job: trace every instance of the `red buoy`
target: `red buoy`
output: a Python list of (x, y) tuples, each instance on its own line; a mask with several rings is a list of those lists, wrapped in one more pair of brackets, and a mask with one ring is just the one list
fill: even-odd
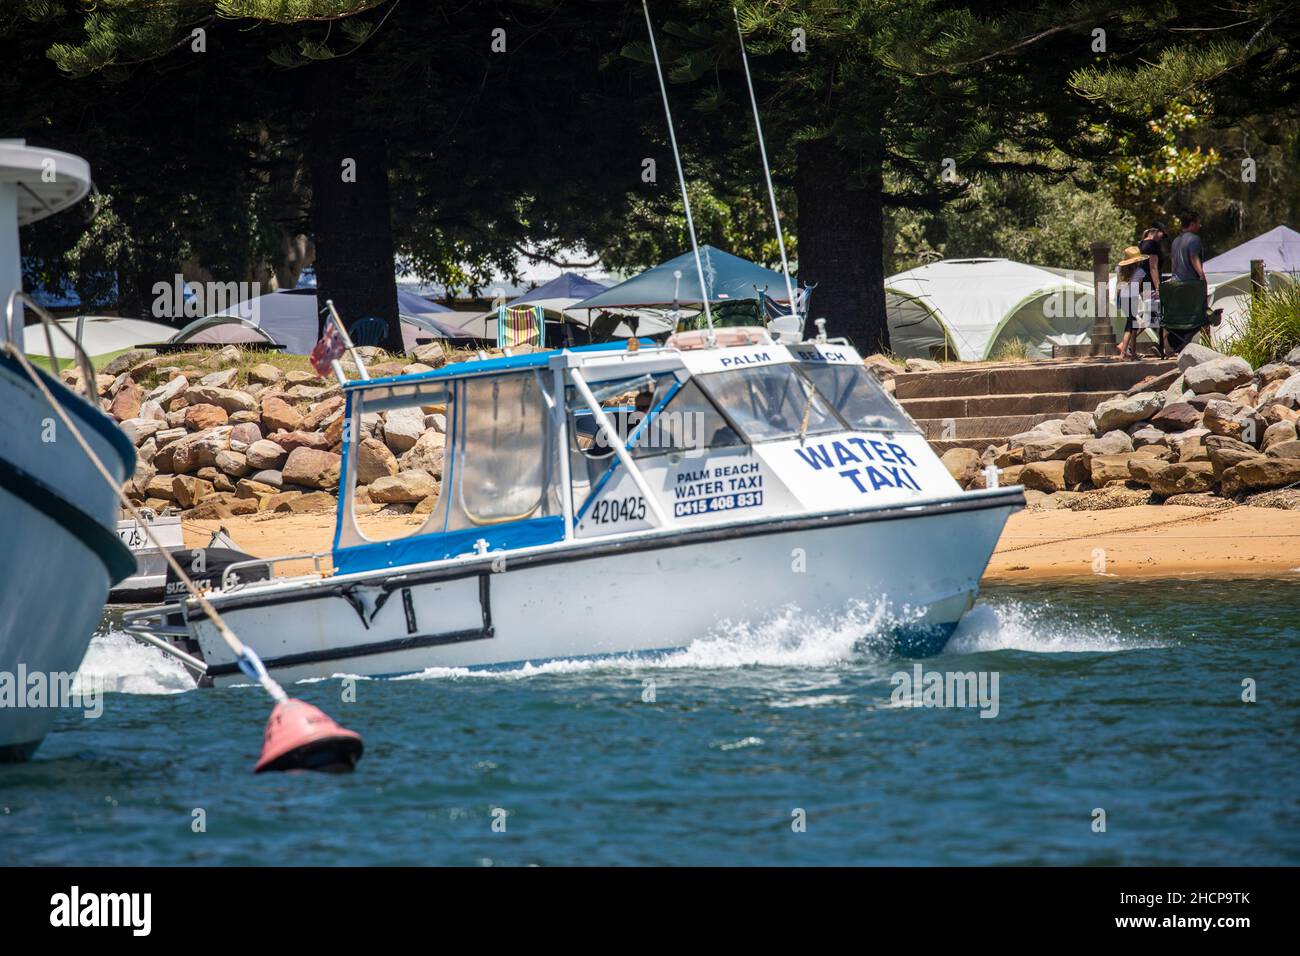
[(341, 726), (317, 707), (296, 698), (279, 702), (272, 711), (266, 727), (262, 752), (253, 772), (294, 770), (298, 769), (338, 772), (351, 771), (363, 753), (363, 743), (360, 735)]

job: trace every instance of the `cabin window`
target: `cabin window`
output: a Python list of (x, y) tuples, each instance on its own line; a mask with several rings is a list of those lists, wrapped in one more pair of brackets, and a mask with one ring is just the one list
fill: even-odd
[(771, 441), (844, 430), (846, 426), (813, 385), (788, 362), (707, 373), (698, 376), (705, 390), (750, 442)]
[(449, 530), (511, 522), (561, 513), (552, 410), (540, 371), (531, 371), (464, 379), (456, 385), (456, 415), (451, 460), (445, 471), (443, 496)]
[(874, 375), (863, 366), (822, 362), (802, 363), (801, 370), (851, 427), (862, 430), (915, 431), (917, 427), (884, 390)]

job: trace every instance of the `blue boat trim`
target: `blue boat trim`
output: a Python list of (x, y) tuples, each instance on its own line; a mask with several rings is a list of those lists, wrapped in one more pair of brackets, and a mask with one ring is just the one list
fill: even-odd
[(93, 516), (70, 502), (35, 476), (0, 456), (0, 487), (47, 516), (84, 544), (99, 557), (108, 572), (110, 586), (121, 582), (136, 572), (137, 564), (135, 558), (113, 529), (108, 529)]
[[(111, 419), (61, 382), (42, 370), (33, 366), (42, 380), (64, 408), (83, 424), (88, 426), (112, 445), (120, 460), (122, 480), (134, 472), (136, 465), (136, 451), (133, 444)], [(22, 382), (30, 384), (30, 380), (19, 363), (10, 356), (0, 353), (0, 366)], [(105, 462), (106, 467), (112, 470), (110, 462)]]
[(512, 551), (561, 541), (565, 538), (564, 518), (557, 515), (452, 531), (431, 533), (337, 549), (333, 552), (333, 562), (337, 574), (348, 574), (380, 569), (401, 567), (442, 560), (474, 552), (477, 540), (486, 541), (488, 551)]

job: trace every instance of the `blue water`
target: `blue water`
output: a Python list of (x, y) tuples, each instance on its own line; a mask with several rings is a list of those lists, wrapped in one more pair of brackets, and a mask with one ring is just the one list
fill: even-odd
[[(1295, 582), (1097, 582), (988, 588), (945, 655), (924, 661), (925, 670), (998, 672), (998, 715), (983, 719), (978, 708), (925, 708), (894, 702), (891, 675), (913, 666), (875, 651), (870, 614), (819, 625), (794, 614), (761, 624), (725, 628), (660, 661), (569, 662), (488, 675), (443, 671), (400, 680), (356, 681), (356, 702), (341, 701), (342, 679), (299, 684), (292, 690), (365, 735), (367, 751), (355, 775), (251, 774), (269, 704), (256, 688), (181, 691), (184, 675), (156, 652), (128, 641), (107, 618), (83, 668), (113, 686), (99, 720), (67, 711), (30, 764), (0, 766), (0, 864), (616, 864), (1300, 864), (1300, 747), (1297, 742), (1300, 654), (1300, 573)], [(1245, 678), (1257, 682), (1257, 703), (1241, 702)], [(1105, 811), (1105, 832), (1093, 832), (1097, 808)], [(194, 832), (195, 810), (203, 810), (207, 831)]]

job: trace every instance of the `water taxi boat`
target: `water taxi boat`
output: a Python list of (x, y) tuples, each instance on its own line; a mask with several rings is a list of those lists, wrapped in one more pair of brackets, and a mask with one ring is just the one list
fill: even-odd
[[(565, 658), (659, 652), (687, 645), (728, 621), (757, 623), (776, 614), (835, 615), (861, 603), (884, 610), (889, 640), (906, 656), (938, 653), (976, 597), (978, 583), (1006, 520), (1024, 501), (1020, 487), (962, 492), (916, 427), (849, 346), (823, 341), (781, 345), (764, 329), (677, 333), (664, 346), (631, 342), (468, 361), (417, 374), (347, 381), (341, 482), (333, 549), (313, 559), (333, 571), (278, 578), (265, 570), (289, 558), (230, 564), (208, 598), (278, 679), (290, 681), (338, 674), (397, 675), (437, 667), (480, 668)], [(436, 507), (408, 537), (368, 540), (356, 521), (356, 448), (373, 416), (412, 406), (446, 415), (443, 473)], [(187, 657), (204, 684), (245, 681), (230, 650), (190, 600), (127, 613), (126, 629), (154, 642), (168, 641)], [(241, 572), (256, 567), (263, 580), (245, 580)]]

